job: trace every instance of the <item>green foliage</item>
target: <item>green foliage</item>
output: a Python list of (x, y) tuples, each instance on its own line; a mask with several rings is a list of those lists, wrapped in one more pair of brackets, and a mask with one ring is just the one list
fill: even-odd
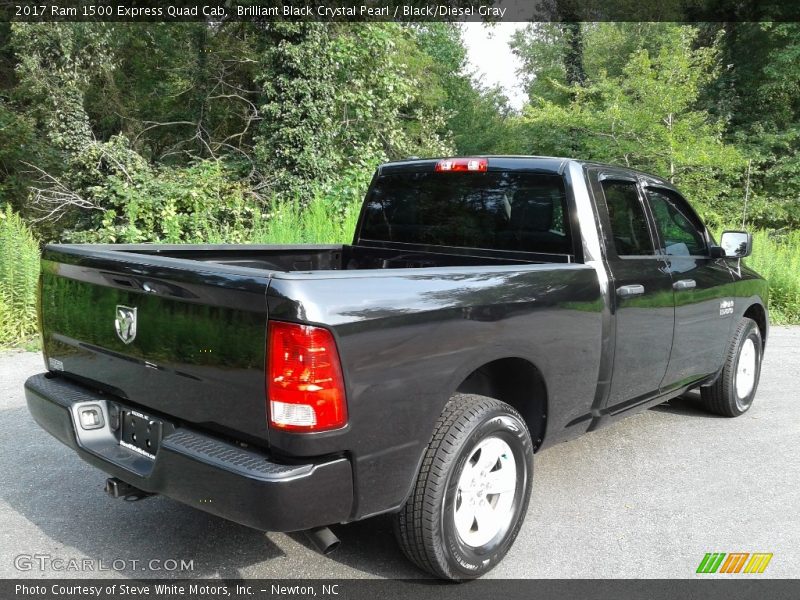
[(205, 23), (131, 23), (118, 25), (108, 61), (114, 67), (108, 69), (104, 78), (86, 90), (84, 105), (98, 139), (106, 140), (119, 133), (132, 140), (132, 148), (149, 161), (180, 166), (199, 158), (230, 156), (246, 163), (252, 169), (250, 151), (257, 115), (258, 92), (254, 83), (258, 70), (259, 51), (253, 26), (247, 23), (227, 23), (218, 27), (210, 27)]
[(107, 62), (114, 32), (113, 25), (90, 23), (17, 23), (12, 26), (12, 44), (19, 59), (16, 71), (20, 80), (17, 92), (32, 104), (30, 113), (35, 116), (55, 147), (67, 152), (77, 151), (92, 139), (91, 127), (83, 103), (85, 91), (93, 79), (103, 74), (111, 66)]
[(555, 103), (562, 104), (569, 101), (569, 94), (567, 88), (565, 58), (567, 54), (567, 42), (562, 25), (554, 23), (532, 23), (516, 33), (511, 42), (511, 48), (523, 65), (520, 75), (531, 99), (539, 99)]
[(775, 324), (785, 324), (800, 323), (800, 231), (783, 232), (755, 231), (753, 237), (753, 255), (745, 260), (746, 264), (754, 269), (769, 281), (769, 301), (770, 321)]
[(723, 59), (730, 68), (720, 79), (714, 91), (718, 97), (708, 100), (721, 104), (730, 114), (729, 138), (754, 158), (753, 191), (750, 218), (758, 227), (781, 228), (796, 228), (800, 223), (800, 68), (800, 23), (738, 23), (727, 28)]
[(304, 201), (308, 200), (313, 182), (327, 179), (333, 171), (337, 156), (334, 141), (336, 128), (334, 70), (329, 29), (321, 23), (272, 23), (267, 32), (269, 44), (263, 58), (263, 74), (260, 78), (264, 96), (261, 112), (264, 116), (254, 150), (258, 160), (273, 179), (270, 186), (273, 190), (300, 197)]
[[(17, 213), (46, 241), (101, 242), (182, 242), (339, 243), (351, 241), (362, 198), (377, 163), (413, 155), (538, 154), (567, 155), (632, 166), (673, 179), (712, 226), (740, 221), (747, 163), (751, 167), (747, 223), (759, 231), (751, 264), (771, 278), (774, 319), (797, 320), (798, 239), (789, 233), (800, 226), (800, 26), (795, 23), (532, 23), (516, 35), (511, 46), (521, 61), (520, 78), (530, 97), (522, 113), (511, 108), (502, 90), (484, 85), (469, 69), (460, 25), (452, 23), (194, 23), (31, 23), (0, 24), (0, 198), (14, 210), (3, 212), (3, 230), (27, 241), (3, 245), (4, 256), (30, 248)], [(0, 297), (1, 323), (29, 332), (6, 294)], [(36, 281), (15, 276), (15, 297), (29, 297)]]
[(662, 49), (674, 46), (676, 40), (687, 34), (693, 39), (692, 49), (710, 49), (716, 52), (716, 47), (719, 42), (715, 36), (711, 36), (705, 43), (699, 43), (697, 28), (675, 23), (652, 22), (584, 23), (584, 34), (585, 44), (584, 61), (587, 77), (591, 80), (603, 73), (610, 77), (618, 77), (623, 75), (625, 68), (632, 56), (644, 50), (651, 56), (658, 56)]
[(259, 204), (248, 198), (246, 186), (230, 177), (223, 162), (206, 160), (182, 169), (153, 168), (127, 148), (123, 139), (115, 138), (105, 144), (92, 144), (76, 158), (77, 165), (71, 171), (80, 185), (81, 194), (97, 208), (88, 214), (88, 222), (77, 230), (65, 233), (65, 239), (74, 242), (107, 242), (132, 243), (153, 242), (176, 243), (204, 243), (212, 237), (232, 243), (244, 241), (260, 209)]
[(419, 120), (438, 129), (438, 137), (449, 145), (405, 152), (405, 155), (434, 156), (453, 153), (449, 143), (453, 145), (457, 155), (515, 153), (520, 143), (515, 137), (517, 131), (515, 115), (502, 91), (496, 87), (485, 86), (477, 75), (469, 69), (466, 50), (459, 25), (455, 23), (418, 23), (409, 27), (414, 41), (423, 54), (414, 61), (409, 61), (413, 70), (418, 73), (416, 79), (425, 85), (416, 91), (429, 116)]
[(361, 206), (361, 199), (351, 201), (340, 209), (336, 209), (336, 204), (318, 193), (304, 209), (296, 203), (282, 201), (276, 202), (271, 213), (255, 227), (249, 242), (261, 244), (347, 244), (352, 242)]
[[(413, 27), (393, 23), (341, 24), (226, 22), (222, 24), (106, 23), (12, 24), (6, 42), (0, 41), (0, 122), (12, 125), (0, 128), (0, 188), (9, 191), (11, 203), (30, 219), (51, 216), (35, 225), (47, 240), (63, 236), (61, 230), (81, 230), (97, 220), (80, 214), (105, 208), (93, 205), (80, 180), (90, 166), (86, 161), (118, 137), (128, 139), (127, 149), (148, 163), (154, 173), (166, 166), (185, 170), (204, 160), (223, 161), (227, 178), (247, 186), (250, 197), (261, 202), (275, 195), (308, 203), (316, 187), (339, 179), (339, 174), (355, 169), (371, 170), (380, 161), (412, 155), (446, 154), (452, 152), (441, 102), (444, 73), (424, 47), (422, 33)], [(40, 201), (57, 197), (75, 200), (51, 215), (52, 203), (42, 206)], [(100, 187), (113, 187), (111, 183), (95, 183)], [(35, 189), (30, 202), (25, 195)]]
[(601, 70), (587, 84), (568, 87), (552, 82), (555, 87), (573, 98), (565, 104), (538, 97), (526, 111), (523, 121), (532, 139), (530, 153), (575, 156), (639, 168), (665, 177), (677, 184), (713, 224), (723, 222), (734, 217), (726, 209), (737, 206), (731, 202), (732, 186), (741, 177), (743, 161), (736, 148), (723, 142), (723, 123), (712, 119), (708, 112), (698, 107), (697, 103), (702, 87), (715, 76), (716, 48), (712, 47), (692, 49), (697, 31), (688, 27), (672, 28), (655, 55), (644, 48), (632, 53), (616, 78)]
[(38, 245), (29, 228), (16, 213), (8, 206), (0, 210), (0, 347), (12, 345), (24, 342), (35, 335), (37, 326), (36, 293), (39, 270), (39, 250)]
[(269, 45), (263, 56), (264, 76), (258, 79), (263, 87), (265, 102), (260, 110), (264, 117), (256, 138), (255, 151), (256, 161), (270, 175), (268, 185), (272, 192), (306, 203), (310, 200), (315, 186), (328, 184), (343, 169), (357, 167), (372, 168), (381, 161), (416, 154), (426, 155), (447, 153), (450, 147), (439, 138), (445, 120), (436, 100), (439, 90), (435, 83), (422, 88), (433, 67), (432, 57), (421, 51), (415, 31), (394, 23), (325, 25), (320, 23), (274, 23), (268, 30)]
[(27, 196), (29, 182), (22, 170), (25, 162), (33, 161), (41, 164), (48, 162), (43, 155), (46, 150), (37, 138), (33, 120), (30, 116), (17, 114), (0, 96), (0, 198), (7, 198), (13, 205), (15, 209), (19, 210), (23, 204), (21, 200)]

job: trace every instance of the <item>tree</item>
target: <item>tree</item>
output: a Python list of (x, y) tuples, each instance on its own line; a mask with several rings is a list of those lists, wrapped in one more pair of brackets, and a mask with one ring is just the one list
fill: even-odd
[(401, 158), (413, 154), (434, 154), (446, 152), (449, 145), (439, 137), (444, 124), (444, 113), (427, 95), (431, 88), (423, 89), (422, 84), (431, 66), (431, 58), (420, 50), (412, 30), (394, 23), (325, 25), (317, 23), (273, 23), (267, 29), (261, 81), (265, 101), (261, 109), (263, 121), (256, 139), (255, 152), (267, 185), (274, 192), (308, 202), (317, 184), (325, 185), (342, 172), (354, 169), (371, 169), (381, 160)]
[(795, 23), (736, 23), (726, 25), (723, 49), (724, 63), (729, 66), (721, 75), (709, 99), (709, 104), (725, 106), (729, 122), (725, 137), (754, 159), (753, 190), (749, 212), (749, 220), (757, 225), (778, 228), (796, 228), (800, 223), (800, 69), (800, 26)]
[(669, 37), (653, 56), (646, 48), (634, 51), (616, 78), (600, 71), (584, 86), (559, 86), (574, 99), (566, 103), (557, 103), (543, 97), (526, 109), (524, 119), (531, 143), (527, 152), (562, 155), (572, 155), (639, 168), (661, 175), (681, 186), (693, 202), (700, 206), (713, 224), (729, 221), (739, 201), (731, 188), (739, 177), (743, 163), (740, 153), (732, 146), (722, 143), (724, 123), (715, 120), (697, 104), (703, 86), (715, 76), (717, 62), (715, 48), (692, 48), (697, 29), (687, 27), (672, 29)]
[(84, 105), (85, 94), (92, 81), (114, 67), (110, 50), (114, 33), (113, 25), (91, 23), (51, 23), (45, 24), (17, 23), (12, 26), (12, 44), (19, 59), (17, 74), (19, 81), (19, 93), (31, 106), (30, 114), (34, 115), (54, 145), (66, 153), (78, 151), (89, 143), (93, 136)]
[(485, 86), (478, 75), (468, 67), (467, 54), (460, 25), (453, 23), (426, 23), (413, 26), (419, 47), (431, 60), (424, 81), (428, 82), (425, 87), (424, 96), (430, 106), (429, 112), (434, 113), (437, 108), (444, 118), (439, 135), (442, 140), (451, 140), (454, 152), (461, 155), (514, 153), (518, 145), (515, 137), (518, 129), (514, 113), (504, 92), (498, 87)]
[(321, 23), (278, 22), (270, 24), (265, 31), (265, 47), (261, 61), (261, 73), (257, 79), (262, 86), (263, 98), (260, 109), (263, 118), (255, 142), (254, 152), (265, 181), (273, 191), (288, 193), (306, 203), (311, 199), (313, 181), (327, 181), (333, 172), (337, 157), (334, 144), (336, 128), (334, 71), (329, 30)]
[(567, 56), (569, 52), (569, 44), (562, 23), (531, 23), (522, 30), (516, 32), (510, 44), (512, 50), (522, 63), (519, 75), (526, 87), (530, 101), (547, 100), (556, 103), (565, 103), (570, 99), (567, 78)]
[(257, 106), (261, 92), (254, 83), (258, 70), (256, 40), (258, 33), (251, 23), (227, 22), (213, 25), (199, 23), (130, 23), (117, 25), (113, 48), (115, 69), (87, 90), (85, 105), (97, 138), (104, 140), (121, 133), (130, 139), (134, 149), (151, 161), (182, 166), (200, 158), (228, 158), (243, 162), (246, 174), (252, 169), (252, 140), (260, 115)]

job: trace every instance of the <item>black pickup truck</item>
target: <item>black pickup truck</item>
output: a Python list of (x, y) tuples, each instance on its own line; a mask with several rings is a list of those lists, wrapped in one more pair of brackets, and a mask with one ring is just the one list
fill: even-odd
[(29, 410), (43, 428), (108, 475), (107, 492), (133, 499), (157, 493), (263, 531), (306, 531), (326, 551), (338, 542), (326, 526), (393, 512), (399, 544), (414, 564), (442, 578), (467, 579), (483, 575), (502, 559), (521, 528), (531, 491), (534, 453), (699, 387), (708, 410), (734, 417), (750, 409), (756, 391), (768, 328), (767, 284), (741, 261), (751, 252), (751, 238), (746, 232), (724, 232), (719, 246), (683, 196), (666, 180), (628, 169), (561, 158), (500, 156), (402, 161), (381, 165), (370, 184), (352, 245), (286, 246), (49, 245), (43, 251), (40, 318), (47, 372), (25, 382)]

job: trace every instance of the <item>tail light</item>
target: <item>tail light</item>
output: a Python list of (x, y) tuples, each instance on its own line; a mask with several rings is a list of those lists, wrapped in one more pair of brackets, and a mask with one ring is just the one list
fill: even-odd
[(272, 427), (289, 431), (312, 432), (341, 428), (347, 423), (347, 408), (341, 367), (334, 339), (330, 331), (323, 328), (286, 322), (270, 321), (268, 331), (267, 397), (269, 404), (269, 419)]
[(452, 158), (438, 161), (435, 167), (435, 172), (486, 172), (488, 168), (488, 160), (485, 158)]

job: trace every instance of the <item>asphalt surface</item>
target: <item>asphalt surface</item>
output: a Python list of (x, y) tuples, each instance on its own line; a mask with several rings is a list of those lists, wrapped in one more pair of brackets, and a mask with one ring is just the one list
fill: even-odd
[[(706, 552), (769, 552), (775, 555), (762, 577), (799, 577), (800, 569), (800, 328), (772, 327), (758, 393), (753, 409), (738, 419), (717, 418), (700, 410), (690, 395), (632, 417), (616, 425), (547, 450), (536, 456), (533, 495), (524, 527), (509, 555), (489, 577), (574, 578), (691, 578)], [(327, 558), (315, 553), (302, 535), (263, 534), (160, 497), (133, 503), (110, 499), (101, 491), (106, 477), (36, 426), (25, 407), (23, 381), (44, 368), (40, 355), (31, 353), (0, 354), (0, 577), (91, 577), (352, 578), (369, 577), (414, 578), (421, 574), (406, 561), (394, 542), (388, 517), (333, 528), (343, 545)], [(193, 571), (168, 571), (169, 559), (193, 561)], [(46, 565), (47, 559), (64, 559), (65, 572)], [(74, 571), (77, 566), (108, 570)]]

